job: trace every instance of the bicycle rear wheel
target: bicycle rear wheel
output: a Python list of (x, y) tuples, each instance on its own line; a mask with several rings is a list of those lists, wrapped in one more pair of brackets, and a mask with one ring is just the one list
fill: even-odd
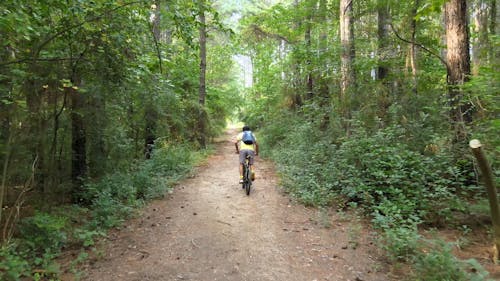
[(250, 195), (251, 185), (252, 184), (250, 180), (248, 180), (245, 184), (245, 191), (247, 196), (249, 196)]
[(244, 170), (244, 177), (243, 188), (244, 188), (247, 195), (248, 196), (250, 195), (251, 185), (252, 183), (250, 177), (250, 170), (247, 163), (246, 165), (245, 163)]

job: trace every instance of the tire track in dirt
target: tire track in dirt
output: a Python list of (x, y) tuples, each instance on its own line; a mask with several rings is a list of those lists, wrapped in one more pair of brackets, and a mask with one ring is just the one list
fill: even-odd
[[(217, 152), (196, 170), (196, 176), (182, 181), (167, 198), (153, 202), (143, 210), (141, 216), (128, 222), (121, 229), (111, 231), (104, 247), (102, 257), (91, 261), (83, 270), (82, 280), (128, 280), (133, 281), (156, 280), (225, 280), (236, 281), (285, 280), (289, 281), (316, 280), (390, 280), (382, 264), (376, 260), (376, 252), (360, 223), (352, 223), (340, 218), (337, 214), (321, 215), (317, 210), (293, 203), (280, 191), (275, 173), (271, 163), (258, 158), (256, 162), (256, 179), (250, 196), (246, 196), (238, 182), (237, 157), (230, 137), (237, 132), (231, 131), (217, 145)], [(360, 245), (352, 249), (353, 239)]]

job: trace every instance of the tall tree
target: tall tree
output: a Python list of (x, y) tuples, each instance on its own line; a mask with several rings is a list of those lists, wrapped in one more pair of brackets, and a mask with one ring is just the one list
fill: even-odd
[(71, 100), (71, 116), (72, 140), (71, 144), (72, 152), (72, 156), (71, 177), (73, 185), (73, 201), (76, 203), (80, 203), (83, 189), (83, 182), (87, 174), (86, 143), (87, 145), (84, 117), (85, 102), (84, 97), (80, 92), (76, 90), (76, 87), (81, 87), (79, 75), (74, 71), (71, 79), (72, 85), (68, 85), (67, 90)]
[(355, 57), (354, 36), (353, 0), (340, 0), (340, 29), (341, 51), (341, 66), (340, 105), (341, 114), (344, 119), (344, 128), (348, 136), (350, 133), (350, 128), (347, 120), (351, 118), (350, 107), (350, 102), (351, 96), (354, 92), (355, 82), (354, 61)]
[(199, 0), (199, 55), (200, 59), (199, 74), (199, 127), (198, 136), (201, 147), (206, 148), (206, 123), (207, 123), (205, 110), (206, 90), (206, 66), (207, 62), (206, 60), (207, 56), (206, 47), (207, 36), (205, 8), (206, 3), (205, 0)]
[(449, 0), (445, 5), (446, 42), (447, 44), (447, 56), (448, 71), (447, 69), (448, 80), (447, 80), (449, 88), (448, 92), (451, 109), (450, 113), (452, 121), (454, 125), (456, 136), (458, 140), (463, 140), (466, 136), (465, 122), (471, 122), (470, 106), (463, 101), (463, 92), (459, 87), (469, 80), (470, 70), (469, 39), (469, 35), (467, 15), (467, 7), (466, 0)]
[(479, 74), (479, 69), (487, 63), (489, 48), (489, 36), (488, 27), (489, 13), (491, 9), (490, 5), (491, 1), (481, 0), (477, 0), (474, 4), (473, 9), (472, 18), (474, 25), (475, 38), (472, 45), (472, 61), (473, 65), (472, 70), (475, 75)]
[(378, 49), (378, 64), (376, 76), (377, 80), (383, 80), (387, 77), (389, 68), (384, 61), (388, 60), (387, 59), (388, 46), (389, 24), (389, 7), (386, 0), (378, 0), (377, 11)]
[[(158, 120), (158, 116), (154, 101), (153, 94), (146, 95), (144, 117), (145, 121), (144, 140), (144, 150), (146, 159), (150, 159), (156, 137), (156, 129)], [(158, 60), (158, 65), (160, 73), (162, 73), (162, 62), (160, 46), (161, 36), (161, 6), (160, 0), (155, 0), (153, 8), (152, 21), (150, 26), (151, 30), (152, 37), (157, 54)]]
[(413, 3), (413, 7), (411, 8), (410, 21), (410, 31), (411, 35), (410, 52), (409, 56), (411, 69), (412, 70), (413, 86), (413, 91), (416, 95), (418, 87), (417, 82), (417, 47), (416, 43), (417, 25), (417, 19), (416, 21), (418, 7), (419, 5), (419, 0), (414, 0)]
[(313, 90), (314, 92), (314, 82), (313, 73), (312, 56), (313, 52), (312, 51), (312, 29), (313, 19), (316, 7), (316, 1), (308, 1), (306, 4), (306, 24), (305, 37), (304, 37), (306, 45), (306, 63), (307, 79), (306, 84), (307, 94), (307, 98), (311, 99), (314, 95)]

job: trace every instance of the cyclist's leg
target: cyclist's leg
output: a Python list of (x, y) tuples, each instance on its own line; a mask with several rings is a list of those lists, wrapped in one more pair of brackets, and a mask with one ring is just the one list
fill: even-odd
[(252, 181), (255, 180), (254, 161), (255, 156), (255, 152), (253, 150), (249, 150), (248, 153), (249, 157), (250, 155), (249, 162), (249, 167), (251, 175), (251, 179)]

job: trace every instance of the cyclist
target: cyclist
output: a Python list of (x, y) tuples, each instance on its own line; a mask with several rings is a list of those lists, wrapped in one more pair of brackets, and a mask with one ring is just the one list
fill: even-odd
[(248, 154), (250, 156), (249, 163), (251, 174), (251, 179), (253, 180), (255, 179), (254, 164), (254, 156), (258, 155), (258, 144), (254, 134), (251, 132), (250, 127), (245, 125), (242, 130), (242, 132), (237, 135), (235, 143), (236, 150), (236, 154), (239, 154), (239, 160), (240, 164), (239, 166), (240, 184), (243, 183), (243, 167), (245, 160)]

